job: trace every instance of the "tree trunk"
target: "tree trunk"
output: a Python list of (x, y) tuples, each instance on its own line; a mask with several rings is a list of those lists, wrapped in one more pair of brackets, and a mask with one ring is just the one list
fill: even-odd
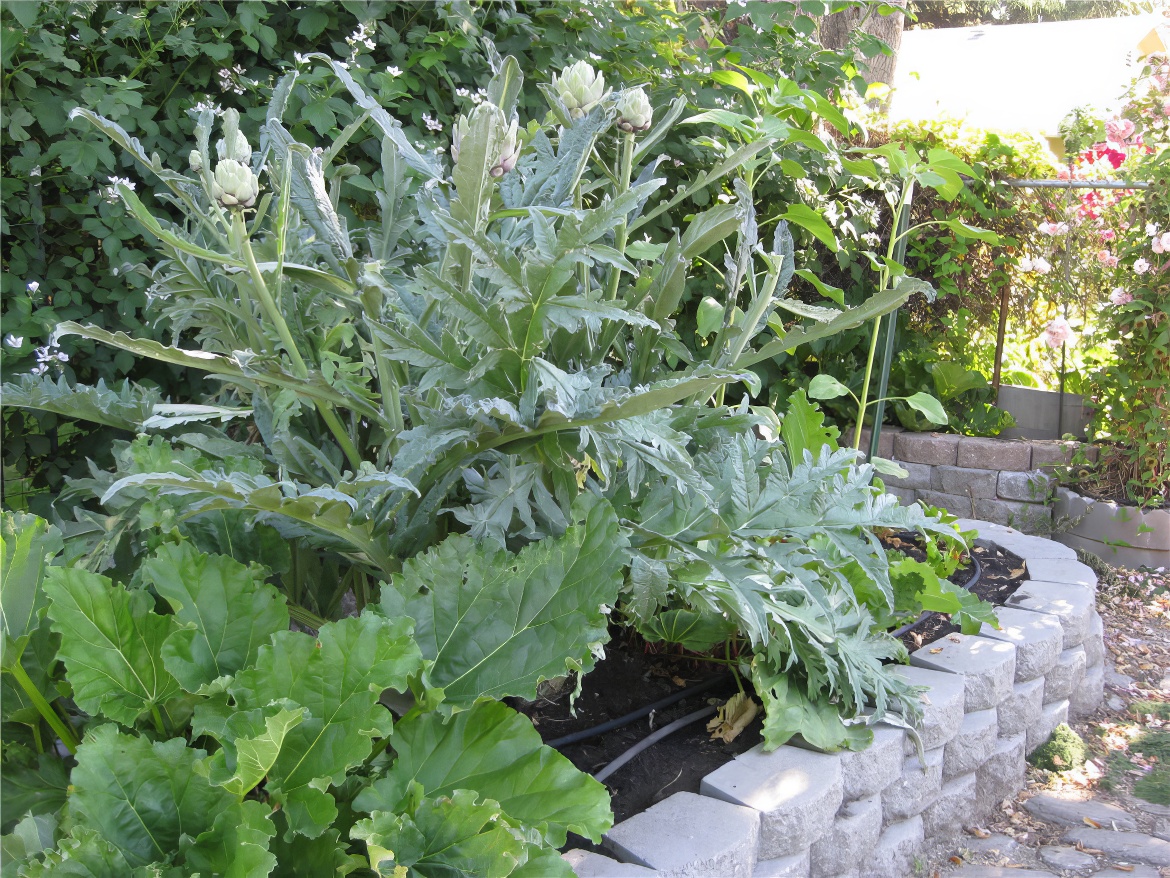
[(905, 7), (906, 0), (886, 0), (887, 5), (900, 7), (898, 11), (888, 15), (878, 15), (874, 4), (859, 5), (820, 19), (820, 42), (827, 48), (840, 51), (846, 49), (855, 32), (859, 29), (885, 42), (893, 52), (890, 56), (880, 53), (868, 59), (859, 58), (859, 66), (867, 83), (881, 82), (890, 85), (893, 80), (904, 23), (904, 15), (901, 9)]

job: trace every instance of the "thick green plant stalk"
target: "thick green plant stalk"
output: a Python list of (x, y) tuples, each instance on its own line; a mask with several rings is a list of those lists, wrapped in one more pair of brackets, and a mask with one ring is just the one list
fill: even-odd
[(63, 722), (60, 717), (37, 689), (18, 660), (8, 669), (12, 675), (33, 703), (37, 710), (57, 735), (70, 754), (75, 754), (78, 746), (77, 738), (71, 728)]

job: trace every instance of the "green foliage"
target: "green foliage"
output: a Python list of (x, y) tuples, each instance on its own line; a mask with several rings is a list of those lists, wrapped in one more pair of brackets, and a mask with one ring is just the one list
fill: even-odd
[[(18, 550), (39, 546), (32, 556), (49, 560), (44, 587), (65, 673), (52, 655), (50, 690), (72, 690), (74, 705), (60, 700), (55, 708), (84, 735), (74, 760), (42, 748), (41, 719), (22, 719), (40, 756), (12, 736), (15, 722), (5, 722), (3, 769), (6, 835), (1, 839), (6, 873), (107, 875), (218, 874), (251, 878), (330, 863), (344, 871), (385, 860), (384, 839), (394, 837), (397, 857), (424, 875), (456, 866), (475, 874), (511, 875), (525, 863), (545, 863), (571, 830), (597, 839), (612, 823), (605, 789), (543, 744), (528, 720), (497, 701), (478, 700), (449, 716), (436, 710), (444, 694), (426, 683), (429, 668), (412, 636), (412, 620), (372, 612), (322, 625), (316, 636), (289, 629), (289, 618), (263, 571), (225, 557), (200, 553), (184, 542), (162, 544), (126, 586), (74, 567), (61, 567), (42, 520), (5, 513), (4, 533), (19, 533)], [(421, 697), (398, 723), (379, 698), (388, 689)], [(172, 655), (184, 659), (176, 682), (161, 667)], [(374, 813), (359, 822), (354, 807)], [(586, 518), (584, 540), (596, 522)], [(18, 556), (6, 539), (8, 560)]]
[(1029, 761), (1038, 768), (1056, 772), (1068, 771), (1082, 767), (1086, 758), (1086, 748), (1081, 737), (1066, 724), (1059, 724), (1047, 741), (1030, 754)]
[(1134, 783), (1133, 791), (1135, 795), (1149, 802), (1163, 806), (1170, 805), (1170, 767), (1164, 764), (1156, 764), (1145, 774)]

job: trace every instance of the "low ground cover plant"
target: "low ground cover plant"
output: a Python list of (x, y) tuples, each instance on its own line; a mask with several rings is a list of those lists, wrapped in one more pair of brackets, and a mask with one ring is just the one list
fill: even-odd
[[(587, 64), (571, 65), (542, 88), (547, 110), (532, 120), (518, 114), (525, 79), (515, 58), (500, 59), (481, 102), (457, 120), (450, 161), (419, 151), (341, 62), (315, 55), (357, 106), (357, 123), (317, 150), (295, 139), (281, 120), (299, 73), (283, 78), (257, 131), (232, 110), (196, 109), (196, 137), (183, 167), (157, 161), (111, 119), (76, 112), (136, 160), (144, 177), (112, 188), (161, 253), (149, 268), (154, 305), (171, 343), (67, 321), (57, 331), (209, 377), (216, 391), (179, 402), (139, 384), (77, 386), (43, 373), (3, 387), (3, 404), (92, 420), (136, 435), (114, 447), (115, 466), (69, 482), (52, 526), (31, 516), (5, 518), (4, 774), (24, 808), (5, 812), (29, 876), (73, 860), (96, 874), (302, 871), (371, 868), (385, 874), (568, 875), (555, 851), (570, 830), (596, 839), (610, 820), (604, 789), (559, 758), (500, 698), (534, 698), (540, 681), (589, 671), (604, 648), (611, 618), (697, 652), (730, 642), (765, 709), (766, 747), (799, 735), (822, 749), (865, 746), (868, 721), (914, 722), (916, 693), (882, 663), (905, 655), (885, 630), (929, 607), (980, 625), (985, 609), (938, 579), (964, 541), (950, 517), (896, 504), (802, 393), (780, 415), (751, 401), (761, 387), (752, 365), (885, 313), (924, 285), (905, 276), (859, 307), (809, 306), (789, 296), (794, 246), (786, 221), (762, 235), (751, 193), (796, 127), (774, 126), (743, 141), (711, 139), (711, 166), (675, 190), (667, 190), (653, 147), (676, 125), (696, 125), (681, 99), (654, 107), (642, 89), (617, 87)], [(722, 319), (699, 357), (676, 331), (682, 292), (699, 259), (718, 261)], [(363, 223), (338, 212), (352, 169), (337, 158), (365, 124), (378, 133), (377, 215)], [(881, 527), (920, 533), (937, 553), (937, 564), (890, 563), (875, 533)], [(832, 116), (821, 95), (780, 94), (806, 114)], [(679, 221), (691, 195), (710, 188), (722, 195)], [(147, 187), (179, 217), (172, 222), (147, 204)], [(781, 310), (812, 322), (774, 319)]]

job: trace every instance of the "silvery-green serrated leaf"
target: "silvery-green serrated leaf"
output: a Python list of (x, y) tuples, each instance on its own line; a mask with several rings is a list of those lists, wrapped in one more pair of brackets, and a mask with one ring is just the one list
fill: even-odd
[(288, 628), (289, 618), (284, 597), (263, 581), (264, 571), (249, 567), (225, 556), (203, 554), (188, 543), (165, 544), (141, 564), (141, 574), (170, 605), (180, 627), (168, 637), (162, 648), (163, 664), (188, 692), (195, 692), (220, 677), (231, 676), (254, 661), (258, 650), (274, 633)]
[(808, 318), (820, 323), (827, 323), (844, 313), (839, 309), (808, 304), (796, 299), (781, 298), (774, 301), (777, 307), (799, 316)]
[(326, 188), (321, 157), (305, 146), (297, 142), (288, 145), (286, 160), (291, 162), (291, 201), (301, 215), (317, 234), (318, 238), (328, 247), (328, 253), (334, 263), (353, 258), (353, 252), (348, 233), (342, 220), (334, 208)]
[(147, 155), (138, 138), (132, 137), (118, 124), (83, 107), (77, 106), (69, 114), (70, 121), (79, 118), (84, 119), (117, 144), (161, 180), (169, 185), (194, 183), (186, 175), (178, 173), (164, 167), (154, 158)]
[(253, 413), (253, 409), (190, 404), (155, 404), (152, 408), (152, 415), (141, 423), (142, 429), (167, 429), (189, 423), (216, 421), (222, 422), (238, 418), (250, 417)]
[(281, 631), (260, 649), (254, 666), (239, 673), (228, 689), (240, 710), (262, 710), (273, 702), (289, 702), (309, 711), (303, 721), (287, 730), (274, 765), (268, 770), (266, 788), (272, 802), (281, 805), (291, 832), (315, 837), (324, 832), (337, 816), (336, 804), (327, 790), (331, 783), (340, 783), (347, 772), (369, 756), (372, 739), (389, 733), (392, 723), (389, 711), (377, 702), (384, 689), (406, 690), (410, 677), (422, 670), (422, 658), (411, 636), (411, 621), (404, 618), (387, 619), (368, 613), (322, 626), (317, 638), (297, 632)]
[(95, 386), (69, 385), (63, 375), (56, 382), (45, 376), (22, 375), (17, 383), (7, 383), (0, 387), (0, 405), (34, 409), (103, 424), (132, 432), (139, 430), (143, 422), (162, 400), (157, 389), (141, 387), (130, 382), (123, 382), (118, 390), (108, 388), (101, 378)]
[(624, 542), (611, 506), (585, 494), (574, 508), (575, 523), (561, 536), (531, 544), (515, 554), (454, 534), (427, 552), (409, 560), (382, 593), (382, 610), (392, 618), (409, 617), (415, 621), (415, 638), (427, 659), (435, 662), (428, 675), (433, 685), (445, 689), (445, 704), (456, 708), (470, 704), (483, 695), (499, 698), (511, 695), (535, 698), (538, 683), (566, 673), (574, 662), (588, 670), (593, 664), (592, 645), (608, 640), (607, 619), (601, 605), (614, 605), (620, 585)]
[(131, 727), (146, 710), (156, 709), (181, 691), (178, 683), (162, 664), (162, 646), (177, 626), (173, 618), (154, 614), (152, 597), (145, 591), (130, 591), (102, 576), (74, 568), (48, 568), (44, 589), (51, 602), (47, 612), (54, 632), (61, 635), (60, 653), (78, 706), (92, 715), (102, 715)]
[(385, 776), (360, 794), (353, 805), (360, 811), (402, 811), (413, 783), (420, 784), (425, 796), (451, 795), (459, 788), (473, 788), (479, 795), (497, 801), (507, 818), (526, 829), (537, 829), (549, 846), (562, 847), (569, 831), (598, 841), (612, 823), (608, 793), (602, 785), (578, 770), (563, 756), (543, 743), (529, 720), (502, 703), (484, 700), (447, 719), (433, 712), (419, 714), (396, 725), (392, 742), (398, 758)]

